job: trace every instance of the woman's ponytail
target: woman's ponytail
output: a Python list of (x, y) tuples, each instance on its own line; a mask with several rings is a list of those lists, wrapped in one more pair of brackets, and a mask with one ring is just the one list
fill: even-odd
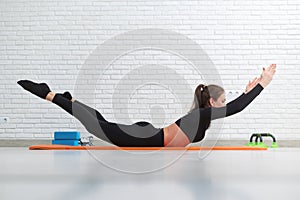
[(189, 111), (191, 111), (198, 108), (204, 108), (211, 107), (210, 102), (210, 98), (212, 98), (215, 100), (216, 100), (220, 97), (223, 92), (224, 94), (224, 90), (222, 87), (215, 85), (208, 85), (200, 84), (196, 87), (194, 95), (194, 99), (191, 110)]

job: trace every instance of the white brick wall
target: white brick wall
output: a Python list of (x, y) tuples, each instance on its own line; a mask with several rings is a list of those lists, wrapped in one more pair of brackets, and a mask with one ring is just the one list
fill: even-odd
[[(295, 0), (282, 1), (276, 0), (255, 1), (251, 0), (209, 0), (203, 1), (171, 0), (99, 1), (77, 0), (56, 1), (36, 0), (0, 0), (0, 117), (9, 117), (9, 123), (0, 124), (0, 138), (50, 138), (55, 130), (77, 129), (85, 133), (80, 124), (74, 119), (56, 106), (27, 93), (15, 83), (20, 79), (30, 79), (49, 83), (53, 91), (61, 92), (68, 90), (74, 93), (77, 76), (89, 55), (105, 41), (115, 36), (134, 29), (153, 28), (175, 31), (198, 43), (214, 63), (222, 79), (225, 90), (235, 92), (227, 96), (228, 100), (234, 99), (236, 91), (242, 92), (248, 80), (259, 75), (262, 67), (275, 62), (278, 67), (276, 77), (270, 86), (243, 112), (224, 120), (221, 135), (216, 134), (216, 130), (212, 129), (208, 131), (207, 138), (216, 137), (227, 139), (247, 139), (251, 132), (265, 131), (274, 133), (280, 139), (300, 139), (299, 129), (300, 125), (300, 86), (300, 55), (300, 2)], [(178, 100), (167, 87), (174, 85), (184, 93), (188, 82), (193, 91), (198, 84), (205, 82), (186, 61), (177, 56), (166, 51), (142, 49), (131, 52), (116, 59), (98, 80), (95, 93), (91, 92), (95, 101), (85, 99), (78, 93), (81, 100), (96, 108), (109, 120), (122, 123), (127, 123), (142, 120), (150, 121), (158, 127), (171, 123), (187, 112), (192, 100), (192, 94), (187, 95), (182, 104)], [(172, 80), (176, 75), (167, 75), (173, 71), (154, 70), (143, 78), (153, 77), (164, 80), (167, 85), (142, 84), (142, 77), (136, 75), (129, 78), (132, 84), (138, 87), (133, 91), (124, 91), (131, 94), (130, 99), (126, 97), (118, 99), (114, 98), (115, 92), (120, 80), (126, 80), (126, 74), (139, 67), (150, 64), (166, 66), (181, 75), (183, 80)], [(185, 47), (178, 41), (178, 48)], [(128, 104), (128, 110), (123, 108)], [(131, 119), (127, 119), (127, 112)], [(143, 39), (142, 34), (138, 39)]]

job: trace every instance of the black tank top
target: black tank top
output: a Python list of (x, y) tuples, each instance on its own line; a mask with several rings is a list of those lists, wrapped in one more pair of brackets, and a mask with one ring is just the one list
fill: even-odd
[(228, 103), (226, 106), (217, 108), (216, 107), (202, 108), (198, 108), (193, 110), (184, 116), (180, 118), (175, 122), (182, 130), (188, 137), (190, 142), (198, 142), (202, 140), (209, 125), (211, 120), (227, 117), (237, 113), (241, 111), (251, 103), (261, 92), (264, 88), (259, 84), (246, 94), (244, 93), (234, 100)]

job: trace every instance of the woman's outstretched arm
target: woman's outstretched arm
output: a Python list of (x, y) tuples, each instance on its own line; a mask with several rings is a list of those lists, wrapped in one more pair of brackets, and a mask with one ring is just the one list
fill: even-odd
[[(268, 83), (264, 80), (262, 80), (262, 75), (267, 72), (264, 72), (266, 70), (264, 67), (263, 69), (263, 73), (262, 74), (259, 78), (255, 77), (252, 81), (250, 79), (249, 82), (246, 87), (245, 92), (243, 92), (243, 94), (238, 97), (227, 104), (235, 103), (234, 102), (238, 100), (240, 99), (238, 98), (240, 98), (249, 92), (254, 88), (256, 87), (256, 85), (260, 83), (264, 88), (269, 84), (270, 83)], [(272, 64), (266, 69), (271, 69), (271, 65), (274, 70), (275, 69), (276, 69), (276, 64)], [(275, 70), (274, 74), (277, 71)], [(266, 78), (265, 76), (264, 78)]]
[(272, 63), (267, 69), (263, 68), (263, 72), (259, 78), (255, 79), (247, 85), (245, 92), (242, 95), (230, 102), (225, 106), (221, 107), (217, 107), (199, 108), (194, 110), (190, 113), (183, 117), (196, 122), (200, 120), (213, 120), (230, 116), (239, 112), (240, 112), (250, 104), (261, 92), (272, 80), (273, 77), (276, 71), (276, 65)]
[(276, 71), (276, 64), (272, 64), (267, 69), (263, 68), (263, 72), (259, 78), (254, 78), (252, 82), (250, 80), (249, 82), (244, 93), (240, 96), (234, 100), (228, 103), (226, 106), (218, 108), (213, 107), (202, 110), (202, 112), (203, 112), (201, 116), (209, 116), (212, 120), (224, 117), (230, 116), (239, 112), (240, 112), (250, 104), (261, 92), (265, 87), (270, 84)]

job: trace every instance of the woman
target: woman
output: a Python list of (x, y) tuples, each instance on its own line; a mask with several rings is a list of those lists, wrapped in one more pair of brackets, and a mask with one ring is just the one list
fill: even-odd
[(271, 81), (276, 71), (276, 65), (272, 64), (268, 68), (264, 68), (260, 78), (254, 78), (254, 80), (249, 82), (244, 93), (236, 99), (225, 105), (225, 98), (224, 89), (216, 85), (210, 85), (206, 86), (201, 83), (195, 90), (193, 106), (189, 113), (179, 119), (167, 127), (161, 128), (156, 128), (150, 123), (142, 121), (129, 125), (109, 122), (96, 110), (72, 98), (71, 94), (68, 91), (63, 94), (57, 94), (51, 91), (47, 84), (43, 83), (38, 84), (28, 80), (21, 80), (17, 83), (28, 91), (59, 106), (80, 121), (90, 133), (103, 140), (121, 147), (130, 146), (132, 147), (137, 146), (148, 147), (146, 146), (161, 147), (165, 146), (172, 147), (184, 147), (191, 143), (201, 141), (205, 135), (205, 131), (209, 128), (211, 120), (230, 116), (241, 111), (252, 102)]

